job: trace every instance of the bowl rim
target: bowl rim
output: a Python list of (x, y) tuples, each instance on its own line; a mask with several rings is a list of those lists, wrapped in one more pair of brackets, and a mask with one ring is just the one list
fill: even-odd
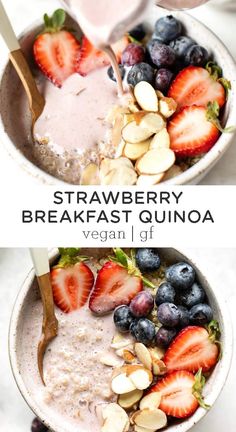
[[(221, 134), (221, 135), (216, 143), (196, 164), (177, 176), (159, 184), (181, 185), (194, 183), (195, 178), (198, 182), (216, 164), (223, 154), (229, 147), (233, 140), (236, 134), (234, 132), (229, 134)], [(65, 185), (72, 184), (57, 178), (40, 168), (28, 159), (16, 146), (10, 138), (4, 128), (4, 125), (0, 114), (0, 134), (5, 148), (10, 156), (29, 174), (43, 183), (54, 185)], [(183, 11), (176, 11), (172, 13), (178, 17), (187, 16), (190, 24), (195, 22), (209, 37), (214, 39), (224, 56), (227, 57), (228, 64), (236, 77), (236, 63), (228, 49), (215, 33), (193, 16)], [(229, 110), (227, 118), (227, 125), (232, 125), (235, 123), (236, 113), (236, 103), (231, 103), (229, 106)], [(42, 19), (38, 19), (25, 28), (18, 36), (19, 39), (42, 24)], [(6, 67), (9, 61), (8, 56), (6, 56), (5, 60), (0, 60), (0, 85)], [(231, 84), (232, 86), (231, 94), (236, 93), (236, 80), (232, 80)], [(164, 9), (160, 9), (162, 14), (169, 11)]]
[[(31, 268), (21, 286), (13, 307), (9, 325), (8, 342), (8, 353), (12, 372), (17, 386), (22, 396), (35, 415), (40, 418), (47, 427), (53, 432), (58, 432), (58, 424), (51, 418), (47, 420), (42, 408), (40, 407), (40, 403), (34, 400), (30, 395), (22, 377), (18, 366), (16, 345), (18, 332), (18, 326), (21, 310), (24, 304), (25, 298), (29, 291), (35, 277), (35, 270)], [(222, 358), (220, 368), (217, 375), (217, 385), (212, 388), (207, 396), (207, 402), (212, 407), (221, 393), (223, 388), (226, 383), (228, 375), (230, 371), (233, 353), (233, 330), (231, 317), (229, 313), (227, 302), (223, 297), (220, 292), (213, 291), (212, 286), (208, 279), (199, 267), (196, 261), (190, 256), (180, 249), (175, 248), (159, 248), (162, 249), (171, 249), (178, 254), (181, 254), (182, 258), (194, 266), (204, 280), (207, 287), (210, 291), (221, 312), (224, 331), (224, 345), (227, 346), (227, 352)], [(208, 411), (199, 407), (195, 414), (183, 422), (175, 426), (173, 430), (180, 432), (186, 432), (207, 415)], [(50, 261), (55, 259), (59, 251), (55, 248), (49, 252)], [(60, 432), (68, 432), (68, 429), (61, 428)]]

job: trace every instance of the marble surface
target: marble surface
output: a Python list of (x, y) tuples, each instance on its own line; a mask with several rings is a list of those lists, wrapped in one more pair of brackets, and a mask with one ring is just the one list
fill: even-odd
[[(234, 30), (236, 25), (236, 13), (229, 12), (224, 12), (214, 5), (214, 1), (211, 2), (192, 11), (191, 12), (194, 16), (202, 21), (218, 35), (236, 58), (236, 34)], [(45, 11), (50, 12), (61, 3), (57, 0), (31, 0), (27, 2), (24, 0), (2, 0), (8, 12), (17, 33), (24, 29), (32, 21), (42, 16)], [(218, 163), (206, 177), (202, 180), (202, 184), (236, 184), (236, 172), (235, 168), (236, 154), (236, 143), (234, 143)], [(14, 178), (17, 178), (18, 187), (24, 188), (27, 184), (30, 175), (23, 171), (12, 159), (8, 154), (3, 146), (0, 146), (0, 158), (1, 162), (0, 181), (12, 180), (12, 174), (14, 171)], [(31, 176), (31, 182), (37, 183), (39, 181)], [(0, 39), (0, 51), (2, 46)]]
[[(7, 343), (9, 322), (11, 313), (15, 298), (24, 279), (31, 266), (31, 262), (28, 250), (24, 249), (0, 249), (0, 303), (1, 307), (0, 320), (0, 338), (1, 342), (0, 357), (1, 372), (0, 377), (0, 430), (3, 432), (30, 432), (30, 424), (33, 417), (33, 414), (22, 398), (17, 388), (11, 373), (8, 356), (8, 350)], [(236, 304), (235, 275), (236, 249), (185, 249), (184, 252), (193, 259), (206, 275), (213, 288), (222, 292), (227, 300), (231, 316), (235, 317)], [(207, 416), (197, 425), (192, 430), (192, 432), (221, 432), (224, 430), (231, 432), (235, 432), (235, 414), (236, 372), (235, 367), (232, 366), (227, 382), (218, 400)], [(236, 343), (236, 326), (233, 322), (235, 333), (234, 337)], [(236, 358), (236, 350), (234, 354), (233, 364), (235, 364)]]

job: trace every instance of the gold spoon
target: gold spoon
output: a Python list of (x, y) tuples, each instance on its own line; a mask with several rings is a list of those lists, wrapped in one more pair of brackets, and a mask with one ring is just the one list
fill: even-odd
[(54, 304), (50, 276), (50, 270), (47, 249), (41, 248), (31, 248), (30, 251), (34, 266), (38, 283), (40, 290), (43, 306), (43, 316), (42, 331), (41, 338), (38, 345), (37, 362), (38, 360), (38, 368), (43, 384), (45, 385), (43, 370), (43, 361), (45, 352), (47, 347), (52, 340), (57, 336), (58, 332), (58, 321), (55, 315)]
[(32, 114), (32, 136), (35, 122), (39, 118), (43, 111), (45, 105), (45, 101), (44, 97), (40, 94), (31, 71), (17, 39), (11, 24), (1, 0), (0, 1), (0, 32), (9, 50), (9, 56), (12, 63), (25, 89), (28, 98), (29, 104), (30, 109)]

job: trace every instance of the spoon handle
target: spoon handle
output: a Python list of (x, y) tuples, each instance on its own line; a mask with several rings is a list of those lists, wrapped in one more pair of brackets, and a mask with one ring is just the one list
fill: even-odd
[(32, 112), (33, 124), (41, 114), (43, 110), (45, 103), (44, 99), (39, 92), (35, 81), (29, 66), (19, 44), (9, 19), (3, 5), (1, 0), (0, 1), (0, 20), (1, 26), (0, 31), (3, 38), (9, 50), (10, 54), (10, 59), (25, 89), (29, 102), (30, 108)]
[(1, 0), (0, 1), (0, 17), (1, 27), (0, 31), (3, 38), (10, 52), (20, 49), (20, 46), (13, 29), (7, 14)]
[(55, 322), (55, 318), (54, 305), (52, 290), (50, 276), (50, 270), (48, 257), (48, 253), (47, 249), (43, 248), (31, 248), (30, 251), (34, 266), (39, 286), (43, 305), (43, 313), (44, 317), (43, 322), (43, 327), (51, 324), (53, 326)]

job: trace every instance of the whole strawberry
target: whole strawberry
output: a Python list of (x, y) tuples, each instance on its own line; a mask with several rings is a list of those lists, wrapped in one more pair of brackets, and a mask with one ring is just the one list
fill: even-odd
[(52, 17), (49, 17), (46, 13), (44, 16), (45, 29), (37, 37), (34, 43), (33, 49), (35, 61), (44, 75), (56, 86), (61, 87), (64, 81), (71, 75), (76, 72), (76, 66), (80, 49), (80, 45), (75, 36), (64, 27), (66, 16), (65, 10), (59, 9), (53, 13)]

